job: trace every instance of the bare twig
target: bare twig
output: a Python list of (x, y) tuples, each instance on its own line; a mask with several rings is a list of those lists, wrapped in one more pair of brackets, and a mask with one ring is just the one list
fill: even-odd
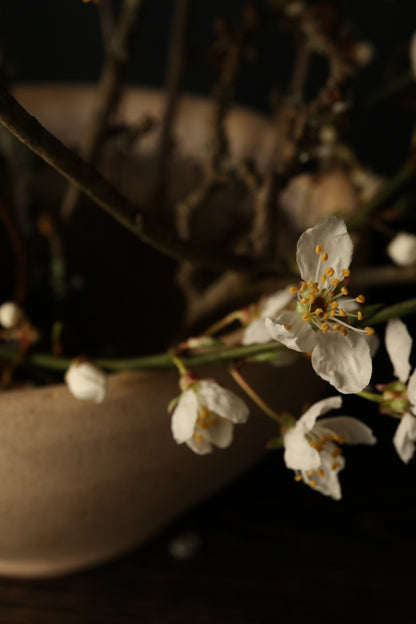
[(225, 24), (221, 21), (217, 24), (217, 28), (221, 33), (222, 42), (225, 48), (225, 54), (222, 60), (219, 79), (214, 88), (210, 123), (211, 127), (211, 136), (208, 154), (204, 164), (202, 179), (199, 186), (190, 193), (177, 206), (177, 229), (180, 237), (186, 240), (190, 235), (190, 219), (193, 211), (207, 200), (218, 185), (222, 184), (226, 176), (221, 171), (221, 166), (224, 158), (228, 153), (228, 140), (225, 125), (225, 120), (234, 92), (234, 85), (240, 72), (242, 60), (248, 43), (257, 27), (257, 16), (252, 5), (248, 3), (244, 9), (242, 26), (240, 30), (234, 33), (230, 32)]
[(186, 51), (186, 36), (191, 0), (177, 0), (175, 12), (172, 25), (171, 34), (168, 52), (167, 69), (167, 73), (165, 86), (166, 96), (164, 113), (163, 114), (157, 158), (157, 168), (156, 183), (158, 191), (162, 190), (168, 172), (169, 158), (173, 142), (172, 131), (172, 126), (178, 106), (180, 91), (180, 87), (184, 70)]
[[(252, 270), (255, 265), (252, 258), (245, 256), (212, 254), (212, 250), (204, 251), (173, 238), (171, 233), (157, 224), (151, 215), (147, 215), (128, 200), (87, 162), (65, 146), (62, 142), (49, 132), (16, 101), (5, 89), (0, 87), (0, 122), (10, 130), (17, 138), (75, 185), (91, 199), (125, 227), (146, 243), (168, 256), (182, 260), (186, 259), (205, 266), (241, 270)], [(276, 269), (275, 262), (263, 262), (263, 268)]]
[(115, 28), (115, 22), (113, 9), (112, 4), (112, 0), (100, 0), (98, 6), (100, 21), (101, 30), (104, 47), (107, 52), (110, 50), (111, 44), (112, 39)]
[[(117, 106), (120, 96), (125, 73), (129, 58), (129, 51), (139, 18), (144, 0), (124, 0), (117, 23), (103, 68), (97, 92), (96, 104), (88, 127), (80, 147), (80, 154), (87, 161), (95, 164), (104, 141), (109, 120)], [(79, 198), (79, 190), (71, 184), (67, 189), (62, 203), (61, 214), (64, 219), (69, 219)]]

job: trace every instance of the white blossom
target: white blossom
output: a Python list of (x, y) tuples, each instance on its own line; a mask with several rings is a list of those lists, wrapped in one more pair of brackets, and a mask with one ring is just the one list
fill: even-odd
[(16, 303), (12, 302), (6, 302), (0, 305), (0, 323), (4, 328), (8, 329), (12, 329), (18, 326), (23, 317), (23, 313), (21, 308)]
[(227, 448), (232, 442), (234, 424), (247, 422), (249, 411), (246, 405), (238, 396), (211, 380), (200, 380), (193, 383), (181, 395), (173, 412), (171, 424), (173, 437), (178, 444), (185, 443), (196, 453), (202, 455), (212, 452), (214, 445), (220, 448)]
[(408, 463), (415, 453), (416, 431), (416, 368), (409, 377), (411, 369), (409, 361), (412, 345), (412, 339), (404, 323), (399, 319), (392, 319), (387, 323), (385, 341), (386, 339), (386, 348), (393, 366), (395, 376), (404, 386), (400, 389), (387, 386), (383, 397), (385, 401), (392, 403), (400, 401), (400, 405), (404, 407), (400, 422), (393, 439), (396, 450), (403, 462)]
[(295, 471), (295, 479), (304, 482), (318, 491), (338, 501), (341, 497), (341, 489), (338, 474), (345, 466), (345, 460), (342, 454), (341, 446), (345, 443), (352, 444), (373, 444), (377, 441), (369, 428), (359, 420), (346, 416), (328, 418), (316, 420), (322, 415), (333, 409), (340, 409), (342, 402), (342, 398), (338, 396), (325, 399), (311, 406), (296, 423), (294, 427), (290, 428), (284, 435), (284, 460), (287, 467)]
[(291, 287), (290, 291), (297, 296), (296, 309), (285, 310), (275, 317), (266, 319), (266, 325), (271, 337), (291, 349), (302, 352), (311, 352), (312, 365), (316, 373), (335, 387), (341, 393), (355, 393), (361, 391), (370, 381), (372, 370), (372, 363), (369, 345), (366, 336), (374, 334), (373, 328), (357, 329), (348, 322), (348, 317), (354, 316), (361, 320), (362, 316), (361, 312), (345, 312), (349, 305), (364, 302), (364, 297), (360, 295), (354, 299), (349, 299), (345, 281), (350, 274), (349, 267), (352, 256), (353, 245), (343, 220), (337, 217), (331, 217), (307, 230), (300, 236), (297, 246), (297, 261), (303, 281), (298, 289)]
[(256, 317), (245, 327), (241, 341), (242, 345), (263, 344), (270, 342), (270, 335), (265, 324), (265, 319), (269, 317), (273, 317), (280, 312), (285, 309), (288, 304), (295, 299), (288, 289), (278, 291), (274, 294), (268, 297), (263, 298), (258, 305)]
[(93, 401), (99, 403), (103, 401), (106, 393), (106, 377), (105, 373), (90, 362), (78, 359), (72, 362), (65, 376), (65, 380), (71, 393), (78, 399)]
[(405, 232), (400, 232), (392, 239), (387, 248), (387, 253), (394, 263), (400, 266), (410, 266), (416, 264), (416, 235)]

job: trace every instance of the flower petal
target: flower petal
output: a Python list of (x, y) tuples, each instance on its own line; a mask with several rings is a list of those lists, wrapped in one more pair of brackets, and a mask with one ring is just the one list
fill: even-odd
[(288, 431), (284, 436), (284, 443), (285, 447), (284, 456), (284, 460), (287, 467), (294, 470), (306, 470), (317, 469), (320, 465), (321, 461), (320, 456), (317, 450), (311, 447), (305, 436), (303, 428), (298, 426), (295, 426)]
[[(337, 217), (333, 216), (321, 222), (314, 227), (307, 230), (300, 236), (297, 245), (297, 252), (296, 256), (302, 279), (305, 281), (311, 280), (316, 281), (317, 276), (325, 272), (326, 269), (330, 267), (334, 269), (334, 278), (343, 280), (342, 270), (348, 268), (351, 262), (353, 249), (353, 245), (344, 221)], [(322, 245), (325, 251), (328, 255), (328, 260), (324, 262), (321, 261), (321, 256), (315, 252), (317, 245)]]
[(269, 332), (267, 331), (264, 318), (258, 318), (253, 321), (247, 325), (244, 331), (241, 342), (242, 345), (260, 344), (264, 344), (270, 341), (271, 339)]
[(197, 383), (196, 388), (199, 403), (207, 407), (207, 409), (222, 417), (227, 419), (234, 423), (245, 423), (249, 414), (249, 409), (242, 399), (232, 392), (222, 387), (214, 381), (208, 380), (202, 380)]
[(175, 440), (178, 444), (188, 441), (192, 437), (197, 419), (198, 415), (198, 400), (195, 392), (192, 388), (183, 392), (172, 415), (171, 426), (172, 433)]
[(351, 444), (363, 444), (372, 445), (376, 443), (376, 439), (373, 434), (371, 429), (359, 420), (355, 418), (346, 416), (338, 416), (319, 420), (319, 425), (330, 430), (336, 434), (344, 437), (346, 443)]
[(342, 404), (342, 397), (338, 396), (333, 396), (315, 403), (304, 413), (298, 421), (298, 425), (303, 427), (303, 431), (308, 431), (312, 429), (318, 417), (334, 409), (339, 409)]
[(321, 454), (321, 464), (320, 468), (325, 472), (323, 476), (315, 472), (312, 475), (302, 472), (303, 479), (308, 485), (312, 480), (314, 483), (314, 490), (318, 491), (324, 495), (329, 496), (335, 500), (340, 500), (342, 496), (340, 483), (339, 482), (338, 474), (345, 466), (345, 458), (340, 454), (335, 461), (330, 452), (324, 451)]
[[(298, 312), (284, 311), (276, 319), (266, 318), (265, 321), (267, 330), (272, 338), (280, 342), (289, 348), (297, 351), (304, 352), (312, 351), (316, 343), (316, 332), (313, 331), (309, 323), (302, 320), (302, 318)], [(290, 327), (289, 331), (286, 327)]]
[(207, 439), (220, 448), (224, 448), (229, 447), (231, 443), (233, 438), (233, 433), (234, 427), (233, 423), (229, 420), (223, 418), (219, 418), (218, 424), (212, 426), (206, 431)]
[(312, 365), (317, 374), (330, 383), (341, 393), (355, 393), (361, 391), (369, 383), (372, 372), (372, 363), (369, 346), (364, 336), (350, 330), (345, 337), (337, 331), (325, 334), (319, 334), (319, 340), (312, 354)]
[(407, 412), (402, 418), (399, 425), (396, 430), (393, 440), (394, 445), (398, 454), (404, 463), (408, 463), (413, 456), (415, 450), (416, 432), (416, 418)]
[(409, 362), (409, 358), (412, 346), (412, 339), (405, 324), (398, 318), (389, 320), (386, 327), (385, 340), (386, 348), (393, 366), (395, 376), (404, 383), (407, 381), (411, 367)]
[(278, 291), (265, 299), (264, 303), (261, 309), (261, 317), (265, 318), (271, 316), (271, 317), (284, 309), (290, 302), (295, 300), (295, 296), (289, 292), (290, 285), (286, 288)]
[(187, 446), (193, 451), (197, 454), (201, 455), (205, 455), (212, 452), (213, 450), (212, 444), (205, 438), (200, 441), (196, 441), (194, 437), (192, 437), (186, 441)]

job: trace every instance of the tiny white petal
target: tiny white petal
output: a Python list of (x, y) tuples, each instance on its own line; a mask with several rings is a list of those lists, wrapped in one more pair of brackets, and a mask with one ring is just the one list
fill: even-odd
[(376, 439), (373, 434), (371, 429), (359, 420), (355, 418), (346, 416), (339, 416), (319, 420), (319, 425), (330, 430), (336, 434), (344, 437), (346, 443), (351, 444), (363, 444), (372, 445), (376, 443)]
[(393, 440), (394, 445), (398, 454), (404, 463), (408, 463), (413, 456), (415, 450), (416, 432), (416, 418), (407, 412), (402, 418), (399, 425), (396, 430)]
[(201, 455), (205, 455), (211, 453), (213, 450), (212, 444), (206, 439), (204, 439), (201, 441), (197, 441), (192, 437), (186, 441), (187, 446), (195, 453)]
[(387, 253), (394, 263), (400, 266), (413, 266), (416, 262), (416, 235), (405, 232), (399, 232), (389, 244), (387, 248)]
[(340, 408), (342, 404), (342, 397), (338, 396), (333, 396), (322, 400), (312, 405), (302, 416), (297, 423), (303, 426), (304, 430), (309, 430), (313, 428), (318, 417), (325, 414), (331, 410)]
[(192, 437), (198, 416), (198, 400), (195, 391), (191, 388), (182, 393), (172, 415), (171, 426), (173, 436), (176, 442), (180, 444), (187, 441)]
[[(314, 332), (309, 323), (303, 321), (301, 316), (297, 312), (283, 311), (276, 319), (268, 318), (265, 320), (267, 330), (272, 338), (280, 342), (289, 348), (301, 352), (307, 352), (312, 350), (316, 343), (316, 332)], [(290, 330), (285, 328), (290, 326)]]
[(294, 295), (289, 292), (290, 285), (288, 287), (275, 293), (267, 298), (264, 303), (261, 309), (261, 316), (264, 318), (268, 317), (272, 317), (285, 308), (289, 303), (295, 299)]
[(233, 423), (229, 420), (220, 417), (218, 424), (211, 426), (207, 432), (207, 439), (220, 448), (227, 448), (231, 444), (233, 437), (233, 433), (234, 427)]
[(215, 414), (229, 420), (234, 423), (243, 423), (247, 420), (249, 413), (248, 407), (243, 400), (232, 392), (222, 387), (214, 381), (208, 380), (202, 380), (197, 383), (196, 388), (199, 403)]
[(258, 318), (253, 321), (247, 325), (245, 329), (242, 337), (241, 344), (245, 346), (253, 344), (264, 344), (270, 341), (270, 335), (266, 328), (265, 322), (265, 318)]
[(416, 417), (416, 368), (411, 375), (408, 382), (407, 388), (408, 398), (410, 403), (412, 407), (412, 410)]
[[(296, 256), (302, 279), (306, 281), (310, 280), (315, 281), (318, 274), (322, 273), (329, 267), (333, 268), (334, 272), (334, 277), (341, 280), (343, 279), (342, 270), (348, 268), (351, 262), (353, 249), (353, 245), (344, 221), (337, 217), (330, 217), (315, 226), (305, 231), (300, 237), (297, 244), (297, 252)], [(321, 257), (315, 251), (317, 245), (322, 245), (325, 251), (328, 255), (328, 260), (324, 262), (321, 261)]]
[(82, 362), (74, 361), (70, 366), (65, 376), (65, 380), (71, 393), (78, 399), (89, 400), (99, 403), (103, 401), (106, 391), (106, 375), (101, 370), (91, 363), (86, 361)]
[(23, 313), (20, 307), (16, 303), (12, 302), (4, 302), (0, 307), (0, 323), (4, 328), (9, 329), (15, 328), (19, 324), (23, 317)]
[(372, 372), (372, 362), (368, 343), (363, 335), (350, 331), (345, 337), (337, 331), (325, 334), (320, 333), (318, 342), (312, 353), (312, 365), (317, 374), (330, 383), (341, 393), (354, 393), (359, 392), (368, 385)]
[(284, 443), (285, 447), (284, 456), (284, 460), (287, 467), (294, 470), (307, 470), (319, 468), (321, 461), (318, 451), (311, 446), (305, 437), (305, 432), (302, 428), (295, 425), (295, 427), (291, 428), (284, 436)]
[(386, 327), (385, 340), (386, 348), (393, 366), (395, 376), (404, 383), (407, 381), (411, 367), (409, 362), (409, 358), (412, 346), (412, 339), (405, 324), (398, 318), (389, 320)]

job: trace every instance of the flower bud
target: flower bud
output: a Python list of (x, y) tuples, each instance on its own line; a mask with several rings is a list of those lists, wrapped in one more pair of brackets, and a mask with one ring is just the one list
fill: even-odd
[(406, 232), (399, 232), (394, 238), (387, 247), (387, 253), (394, 263), (400, 266), (410, 266), (416, 263), (416, 236)]
[(7, 329), (11, 329), (15, 328), (19, 324), (23, 317), (23, 313), (20, 307), (16, 303), (12, 302), (4, 302), (0, 307), (0, 323), (3, 327)]
[(65, 380), (71, 393), (78, 399), (93, 401), (99, 403), (103, 401), (106, 391), (106, 376), (104, 372), (91, 363), (85, 360), (76, 359), (71, 364), (65, 376)]

